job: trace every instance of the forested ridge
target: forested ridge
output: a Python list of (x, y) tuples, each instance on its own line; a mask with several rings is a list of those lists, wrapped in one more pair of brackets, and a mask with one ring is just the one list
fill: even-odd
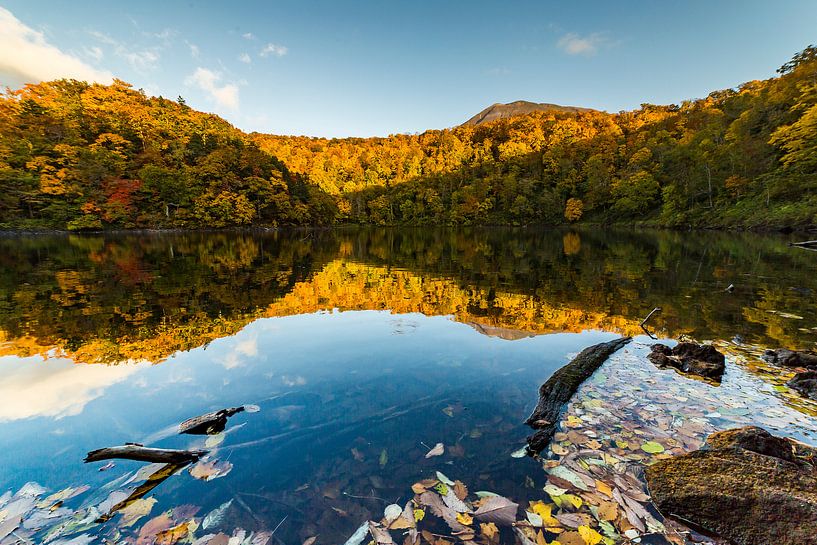
[(120, 80), (109, 86), (65, 80), (28, 85), (0, 96), (0, 228), (95, 230), (110, 228), (147, 228), (310, 225), (341, 223), (406, 224), (557, 224), (569, 222), (644, 223), (669, 227), (778, 228), (817, 225), (817, 47), (810, 46), (779, 68), (777, 77), (748, 83), (676, 105), (644, 105), (638, 110), (613, 114), (599, 111), (544, 111), (478, 125), (377, 138), (332, 139), (243, 133), (219, 117), (192, 110), (183, 102), (148, 96)]

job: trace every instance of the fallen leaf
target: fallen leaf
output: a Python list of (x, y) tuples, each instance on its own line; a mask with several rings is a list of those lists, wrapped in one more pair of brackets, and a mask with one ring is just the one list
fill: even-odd
[(150, 498), (141, 498), (136, 500), (118, 511), (122, 515), (119, 525), (121, 527), (128, 527), (132, 525), (141, 518), (149, 514), (153, 506), (158, 501), (152, 497)]
[(445, 448), (443, 443), (437, 443), (425, 456), (426, 459), (433, 457), (443, 455)]
[(446, 476), (440, 472), (438, 471), (437, 470), (436, 475), (438, 480), (443, 483), (450, 486), (454, 486), (454, 482)]
[(375, 523), (369, 520), (368, 526), (369, 532), (377, 545), (394, 545), (393, 539), (387, 529), (381, 527)]
[(202, 529), (206, 529), (217, 526), (221, 523), (227, 510), (231, 505), (233, 500), (231, 498), (230, 500), (222, 504), (217, 508), (212, 511), (205, 516), (202, 523)]
[(647, 441), (641, 445), (641, 449), (646, 452), (652, 454), (656, 454), (664, 452), (665, 449), (663, 445), (654, 441)]
[(226, 476), (233, 468), (232, 462), (226, 461), (210, 460), (212, 461), (200, 461), (191, 467), (189, 471), (190, 475), (197, 479), (207, 481)]
[(497, 523), (499, 525), (510, 526), (515, 522), (518, 505), (505, 497), (498, 496), (487, 498), (475, 513), (475, 517), (480, 521)]
[(466, 513), (462, 512), (461, 512), (457, 514), (456, 519), (458, 522), (464, 525), (469, 526), (474, 523), (473, 522), (473, 517)]
[(494, 523), (491, 522), (487, 523), (482, 523), (479, 525), (481, 534), (485, 536), (489, 541), (494, 542), (498, 540), (499, 535), (499, 531), (497, 526)]

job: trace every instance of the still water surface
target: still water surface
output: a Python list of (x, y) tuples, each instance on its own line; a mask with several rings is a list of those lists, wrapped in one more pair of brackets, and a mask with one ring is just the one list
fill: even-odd
[[(536, 461), (509, 456), (523, 444), (527, 430), (520, 424), (534, 405), (537, 387), (581, 348), (624, 334), (640, 334), (639, 322), (655, 305), (664, 309), (650, 321), (656, 335), (775, 347), (814, 348), (817, 335), (817, 262), (814, 254), (786, 246), (786, 238), (751, 235), (514, 230), (353, 230), (285, 233), (238, 233), (9, 237), (0, 241), (0, 492), (34, 481), (53, 491), (82, 484), (91, 485), (84, 504), (102, 501), (144, 464), (119, 460), (105, 472), (81, 462), (88, 450), (128, 442), (171, 448), (201, 448), (207, 438), (176, 434), (179, 421), (223, 407), (256, 404), (261, 411), (233, 416), (215, 454), (233, 465), (228, 475), (205, 483), (181, 471), (149, 493), (158, 500), (153, 514), (188, 503), (200, 509), (199, 516), (234, 498), (224, 526), (270, 529), (286, 517), (275, 536), (289, 544), (320, 533), (328, 543), (344, 541), (364, 519), (375, 518), (387, 502), (407, 501), (410, 484), (438, 470), (456, 475), (475, 489), (490, 490), (522, 501), (542, 485)], [(438, 442), (446, 444), (445, 455), (428, 459), (424, 455)]]

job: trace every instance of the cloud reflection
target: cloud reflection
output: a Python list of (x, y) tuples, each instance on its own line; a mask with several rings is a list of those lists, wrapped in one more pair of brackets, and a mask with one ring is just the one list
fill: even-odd
[(21, 359), (9, 357), (0, 359), (0, 366), (3, 370), (3, 379), (0, 383), (0, 422), (4, 422), (37, 417), (51, 417), (56, 419), (81, 414), (88, 403), (101, 396), (107, 388), (114, 384), (121, 382), (148, 364), (120, 364), (116, 366), (76, 364), (66, 359), (53, 359), (43, 362), (36, 358)]

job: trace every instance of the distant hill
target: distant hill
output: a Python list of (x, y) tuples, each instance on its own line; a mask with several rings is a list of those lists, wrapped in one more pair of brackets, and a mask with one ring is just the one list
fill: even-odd
[(465, 122), (464, 126), (472, 125), (477, 125), (497, 120), (531, 113), (535, 111), (548, 111), (575, 112), (592, 111), (592, 109), (569, 106), (564, 106), (547, 103), (537, 103), (520, 100), (505, 104), (496, 103), (483, 110)]

